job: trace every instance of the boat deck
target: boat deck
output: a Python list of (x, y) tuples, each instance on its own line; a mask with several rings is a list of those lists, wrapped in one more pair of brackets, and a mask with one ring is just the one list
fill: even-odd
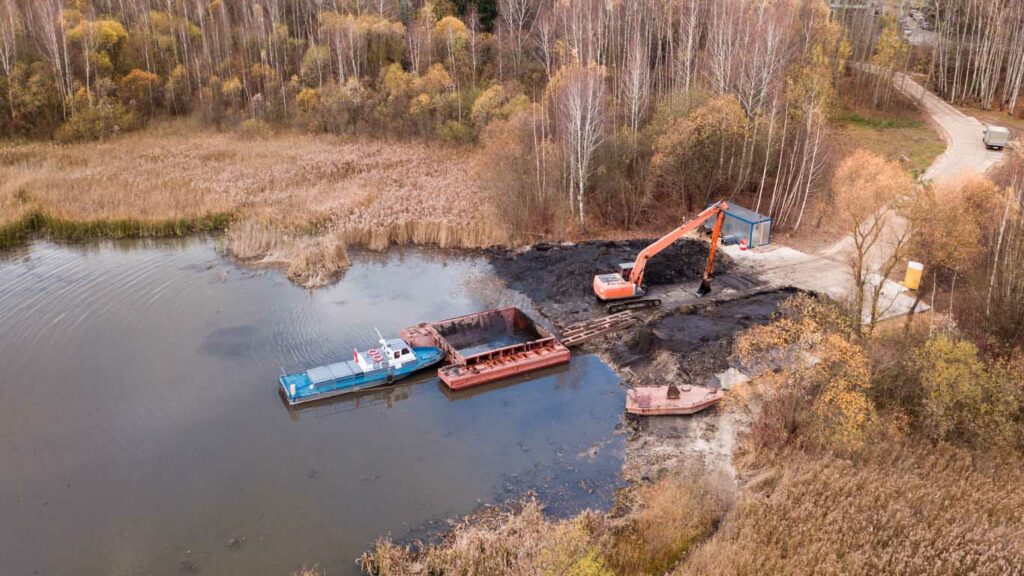
[(633, 388), (627, 391), (626, 406), (628, 413), (645, 416), (668, 415), (684, 415), (693, 414), (715, 405), (723, 396), (722, 390), (700, 386), (681, 386), (677, 388), (678, 396), (674, 398), (669, 394), (670, 386), (664, 386), (648, 386)]
[(346, 361), (324, 366), (318, 367), (308, 370), (306, 373), (312, 384), (318, 385), (324, 382), (339, 380), (352, 377), (358, 373), (362, 373), (362, 370), (352, 361)]

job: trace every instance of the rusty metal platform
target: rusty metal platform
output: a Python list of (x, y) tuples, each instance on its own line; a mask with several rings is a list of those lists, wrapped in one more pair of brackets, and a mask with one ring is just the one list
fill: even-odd
[(628, 389), (626, 397), (626, 411), (631, 414), (647, 416), (666, 415), (689, 415), (711, 407), (719, 402), (723, 396), (722, 390), (700, 386), (690, 386), (684, 385), (677, 388), (678, 392), (674, 394), (670, 393), (670, 386), (647, 386)]
[(516, 307), (507, 307), (429, 323), (423, 323), (401, 330), (401, 335), (411, 346), (436, 346), (444, 352), (447, 365), (438, 370), (439, 378), (452, 390), (462, 389), (568, 362), (571, 354), (558, 340)]

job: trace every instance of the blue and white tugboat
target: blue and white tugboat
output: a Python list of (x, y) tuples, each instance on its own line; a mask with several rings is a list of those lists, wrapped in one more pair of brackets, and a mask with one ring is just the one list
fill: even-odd
[(378, 333), (380, 347), (361, 352), (353, 349), (353, 360), (313, 368), (301, 373), (283, 375), (279, 379), (285, 399), (291, 405), (295, 405), (372, 388), (396, 381), (441, 361), (444, 355), (439, 347), (412, 347), (401, 338), (385, 339)]

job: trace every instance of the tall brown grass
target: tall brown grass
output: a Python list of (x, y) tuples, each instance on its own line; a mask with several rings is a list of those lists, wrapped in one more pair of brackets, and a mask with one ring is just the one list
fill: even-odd
[(640, 488), (629, 495), (630, 510), (620, 517), (588, 511), (569, 519), (555, 520), (546, 517), (541, 506), (534, 500), (527, 500), (514, 510), (490, 510), (459, 523), (438, 544), (415, 548), (397, 545), (388, 539), (380, 540), (373, 551), (364, 555), (361, 561), (364, 571), (374, 576), (445, 575), (450, 576), (597, 576), (663, 574), (710, 534), (727, 507), (729, 494), (700, 470), (687, 468), (666, 476), (654, 484)]
[(850, 461), (830, 456), (799, 453), (776, 454), (782, 466), (747, 489), (735, 509), (728, 514), (719, 531), (674, 573), (678, 575), (705, 574), (1019, 574), (1024, 566), (1024, 462), (1016, 457), (992, 461), (946, 445), (877, 445), (860, 459)]
[(709, 536), (732, 502), (732, 483), (723, 479), (707, 476), (696, 468), (683, 468), (668, 475), (652, 485), (641, 486), (635, 493), (636, 504), (631, 513), (615, 525), (605, 553), (609, 565), (617, 576), (640, 576), (648, 574), (663, 574), (670, 570), (696, 546)]
[(247, 218), (234, 222), (226, 234), (228, 250), (238, 258), (250, 264), (283, 268), (290, 279), (299, 284), (311, 288), (326, 285), (335, 279), (339, 273), (351, 264), (345, 243), (340, 233), (327, 232), (315, 235), (299, 231), (288, 232), (271, 224)]
[[(300, 269), (341, 264), (345, 261), (329, 244), (362, 245), (381, 250), (391, 243), (436, 244), (453, 247), (478, 247), (502, 243), (508, 238), (486, 196), (478, 190), (470, 151), (422, 144), (345, 140), (333, 137), (282, 133), (255, 141), (238, 134), (207, 131), (181, 120), (101, 143), (61, 146), (46, 144), (14, 144), (0, 147), (0, 242), (17, 242), (36, 229), (71, 239), (95, 236), (172, 235), (213, 228), (238, 227), (228, 245), (244, 258), (287, 257)], [(252, 220), (279, 241), (293, 244), (288, 251), (253, 237)], [(269, 249), (259, 254), (253, 251), (263, 243)], [(295, 276), (319, 276), (297, 272)]]

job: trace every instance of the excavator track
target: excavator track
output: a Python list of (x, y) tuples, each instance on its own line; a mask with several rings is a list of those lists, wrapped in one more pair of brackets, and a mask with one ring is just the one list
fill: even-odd
[(634, 300), (612, 304), (606, 307), (607, 314), (614, 314), (626, 311), (638, 310), (659, 307), (662, 303), (661, 299), (653, 298), (646, 299)]

